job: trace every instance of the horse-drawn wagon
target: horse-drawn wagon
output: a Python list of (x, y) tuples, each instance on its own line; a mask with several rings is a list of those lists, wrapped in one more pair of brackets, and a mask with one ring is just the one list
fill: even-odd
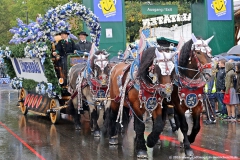
[[(25, 24), (18, 18), (18, 26), (11, 29), (10, 32), (14, 34), (10, 42), (16, 44), (9, 47), (10, 48), (4, 47), (2, 49), (3, 53), (9, 53), (4, 55), (4, 61), (7, 67), (7, 72), (11, 79), (11, 84), (14, 89), (18, 89), (19, 93), (18, 101), (21, 112), (25, 115), (29, 112), (43, 116), (50, 116), (51, 122), (56, 123), (59, 121), (61, 112), (65, 112), (67, 107), (66, 102), (71, 98), (71, 94), (69, 93), (67, 84), (62, 82), (67, 80), (67, 75), (63, 73), (62, 68), (55, 65), (56, 59), (52, 58), (52, 51), (55, 40), (55, 35), (62, 31), (66, 31), (70, 32), (69, 28), (70, 26), (67, 22), (70, 17), (77, 16), (82, 20), (85, 21), (87, 26), (90, 31), (90, 35), (93, 43), (97, 46), (99, 45), (99, 41), (101, 29), (98, 19), (91, 11), (81, 4), (69, 2), (67, 4), (48, 10), (44, 17), (38, 16), (36, 22), (32, 22), (29, 24)], [(67, 69), (78, 63), (86, 63), (86, 58), (77, 54), (70, 54), (67, 59)], [(70, 33), (70, 38), (77, 39), (74, 35)]]

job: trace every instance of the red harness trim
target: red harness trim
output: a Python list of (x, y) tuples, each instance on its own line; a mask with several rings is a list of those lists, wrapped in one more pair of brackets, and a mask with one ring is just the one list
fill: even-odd
[(188, 86), (190, 88), (200, 88), (202, 87), (207, 83), (203, 81), (200, 79), (201, 78), (193, 80), (186, 77), (180, 77), (180, 79), (181, 83), (185, 86)]
[[(187, 88), (180, 88), (179, 86), (178, 90), (178, 94), (180, 101), (181, 104), (181, 101), (184, 101), (186, 106), (189, 108), (192, 108), (198, 105), (199, 101), (202, 101), (203, 99), (203, 87), (198, 88), (194, 90), (190, 90)], [(188, 106), (186, 102), (186, 97), (190, 94), (196, 94), (196, 104), (193, 106)]]
[(100, 84), (100, 82), (99, 82), (95, 79), (90, 79), (90, 80), (92, 84), (90, 87), (91, 93), (95, 96), (97, 96), (97, 94), (99, 90), (103, 90), (105, 94), (106, 97), (106, 91), (108, 90), (108, 86)]
[(149, 85), (144, 82), (145, 81), (140, 80), (140, 89), (145, 90), (150, 93), (152, 93), (152, 94), (156, 92), (156, 90), (163, 88), (165, 88), (165, 85), (160, 84), (156, 85), (149, 84)]

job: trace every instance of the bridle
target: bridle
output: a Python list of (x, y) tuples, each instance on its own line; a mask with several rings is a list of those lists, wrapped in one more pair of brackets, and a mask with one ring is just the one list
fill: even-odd
[[(191, 60), (193, 56), (197, 64), (197, 69), (193, 69), (184, 67), (178, 66), (177, 67), (183, 70), (192, 71), (198, 72), (192, 77), (194, 78), (187, 78), (189, 77), (184, 78), (184, 77), (179, 74), (181, 73), (177, 73), (177, 75), (180, 79), (181, 76), (182, 81), (187, 80), (186, 78), (190, 79), (190, 82), (188, 79), (188, 83), (184, 84), (188, 86), (193, 83), (195, 82), (193, 81), (199, 81), (199, 79), (195, 80), (196, 76), (200, 74), (202, 78), (202, 79), (205, 83), (201, 83), (201, 85), (205, 85), (207, 81), (203, 74), (211, 74), (212, 67), (212, 63), (210, 62), (211, 63), (202, 64), (199, 59), (197, 55), (196, 51), (201, 51), (203, 53), (207, 54), (208, 57), (211, 58), (211, 48), (207, 45), (205, 44), (203, 40), (199, 40), (197, 41), (202, 43), (192, 44), (192, 46), (189, 59), (190, 62), (188, 63), (191, 63)], [(195, 85), (197, 85), (196, 83)]]
[[(94, 71), (93, 75), (95, 79), (96, 78), (102, 82), (102, 84), (103, 84), (107, 83), (108, 79), (108, 72), (107, 74), (105, 73), (104, 72), (105, 68), (109, 67), (109, 60), (107, 58), (109, 55), (101, 53), (102, 54), (96, 55), (94, 56), (99, 57), (100, 55), (100, 59), (95, 59), (94, 62)], [(97, 66), (99, 67), (102, 73), (99, 76), (97, 72), (97, 69), (98, 71)]]
[[(157, 65), (161, 71), (161, 74), (164, 75), (170, 76), (173, 69), (174, 68), (173, 59), (175, 52), (165, 53), (167, 52), (159, 52), (157, 48), (156, 47), (155, 54), (156, 52), (156, 56), (154, 59), (152, 64), (149, 68), (149, 73), (148, 77), (152, 80), (152, 84), (151, 85), (147, 85), (146, 82), (143, 81), (145, 80), (141, 80), (144, 84), (145, 82), (146, 88), (147, 88), (151, 90), (152, 89), (156, 91), (160, 94), (160, 93), (164, 93), (168, 96), (170, 96), (171, 93), (173, 88), (172, 85), (172, 81), (171, 83), (163, 84), (160, 83), (157, 75), (155, 71)], [(165, 49), (170, 49), (170, 47), (166, 47), (168, 48), (162, 48), (162, 50)], [(170, 55), (165, 55), (168, 54)]]

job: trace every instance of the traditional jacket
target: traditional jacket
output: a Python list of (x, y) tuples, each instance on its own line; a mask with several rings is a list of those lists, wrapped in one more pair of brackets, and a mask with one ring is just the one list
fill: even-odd
[(225, 79), (225, 84), (226, 90), (224, 91), (228, 93), (231, 87), (232, 89), (234, 86), (233, 80), (235, 75), (234, 70), (234, 64), (231, 62), (227, 62), (225, 65), (226, 76)]
[(61, 40), (59, 41), (56, 46), (56, 52), (61, 56), (67, 56), (67, 54), (72, 53), (74, 53), (74, 50), (76, 50), (75, 44), (73, 40), (69, 39), (67, 40), (69, 41)]
[(80, 40), (76, 45), (76, 50), (78, 50), (84, 52), (90, 52), (92, 44), (91, 42), (87, 41), (83, 42)]

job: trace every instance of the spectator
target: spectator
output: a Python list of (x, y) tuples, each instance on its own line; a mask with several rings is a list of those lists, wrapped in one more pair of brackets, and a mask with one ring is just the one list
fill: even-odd
[[(209, 109), (209, 116), (211, 116), (207, 118), (211, 118), (212, 122), (216, 123), (214, 122), (216, 122), (215, 117), (216, 114), (215, 109), (215, 104), (216, 94), (216, 90), (215, 79), (214, 79), (210, 81), (205, 85), (205, 89), (204, 90), (206, 91), (204, 91), (206, 95), (206, 104), (209, 104), (210, 105), (208, 111)], [(205, 106), (208, 107), (208, 106), (209, 105)]]
[(226, 106), (223, 102), (224, 95), (225, 89), (225, 66), (226, 60), (224, 59), (220, 59), (218, 63), (218, 71), (216, 77), (216, 81), (217, 97), (219, 105), (221, 105), (221, 111), (219, 117), (225, 118), (227, 117), (227, 113)]
[(224, 119), (230, 121), (236, 121), (235, 106), (236, 105), (239, 103), (239, 100), (236, 94), (236, 91), (234, 87), (234, 79), (235, 75), (234, 68), (234, 64), (230, 62), (228, 62), (226, 63), (225, 72), (226, 70), (225, 85), (226, 89), (225, 89), (224, 102), (227, 106), (227, 108), (228, 116)]
[(236, 71), (236, 88), (235, 86), (236, 90), (239, 100), (240, 103), (240, 63), (237, 63), (235, 67)]
[[(215, 57), (213, 58), (212, 59), (212, 60), (214, 64), (214, 74), (215, 72), (214, 76), (215, 80), (214, 78), (215, 86), (215, 91), (216, 89), (216, 75), (218, 71), (218, 67), (219, 69), (218, 64), (218, 59), (219, 58)], [(217, 93), (215, 93), (215, 99), (214, 97), (215, 101), (215, 111), (216, 115), (219, 114), (220, 114), (218, 110), (218, 104)]]

